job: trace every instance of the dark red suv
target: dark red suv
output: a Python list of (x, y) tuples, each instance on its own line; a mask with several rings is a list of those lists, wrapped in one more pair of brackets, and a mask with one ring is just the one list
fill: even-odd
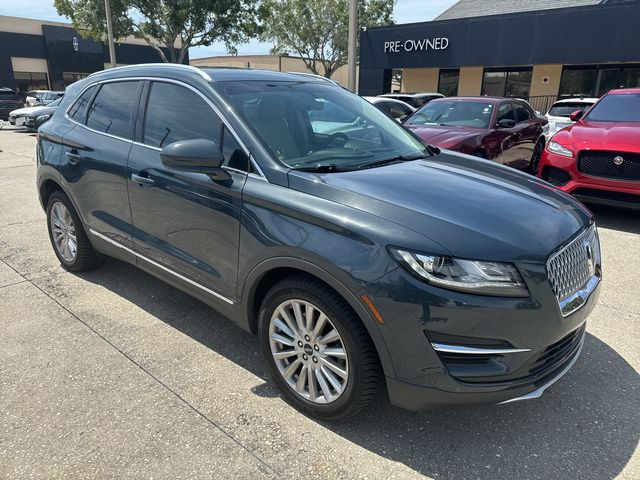
[(537, 172), (540, 156), (544, 148), (544, 140), (543, 131), (548, 122), (546, 118), (537, 114), (526, 102), (518, 99), (493, 97), (449, 97), (433, 100), (417, 111), (405, 121), (404, 125), (429, 144), (491, 160), (520, 169), (527, 169)]
[(585, 115), (580, 111), (574, 112), (571, 117), (576, 123), (556, 133), (549, 142), (542, 156), (539, 172), (539, 176), (566, 192), (570, 193), (586, 201), (628, 207), (640, 208), (640, 89), (622, 89), (611, 91), (600, 99)]

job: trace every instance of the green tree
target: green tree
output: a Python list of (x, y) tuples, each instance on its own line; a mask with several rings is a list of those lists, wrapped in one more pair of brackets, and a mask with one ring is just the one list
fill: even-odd
[[(114, 37), (121, 38), (130, 35), (143, 39), (156, 50), (163, 62), (182, 63), (190, 47), (211, 45), (214, 41), (223, 41), (228, 51), (233, 54), (238, 53), (235, 46), (256, 35), (261, 31), (257, 22), (258, 0), (110, 0)], [(59, 14), (69, 17), (78, 31), (90, 38), (98, 39), (104, 37), (107, 31), (104, 0), (54, 0), (54, 4)]]
[[(340, 67), (347, 64), (349, 0), (263, 0), (261, 7), (264, 29), (260, 39), (273, 43), (272, 54), (292, 53), (302, 57), (308, 69), (314, 73), (330, 78)], [(358, 0), (359, 20), (359, 28), (393, 24), (392, 14), (395, 0)]]

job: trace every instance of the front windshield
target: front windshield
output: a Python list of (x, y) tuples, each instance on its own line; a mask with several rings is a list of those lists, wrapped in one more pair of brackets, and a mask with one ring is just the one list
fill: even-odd
[(241, 82), (215, 82), (214, 87), (231, 105), (237, 113), (253, 130), (275, 158), (290, 168), (316, 168), (322, 166), (331, 166), (336, 170), (359, 168), (400, 157), (413, 158), (429, 155), (427, 147), (395, 121), (381, 112), (367, 101), (339, 87), (316, 82), (281, 82), (245, 81)]
[(568, 103), (564, 102), (555, 104), (551, 107), (548, 113), (549, 116), (569, 117), (573, 112), (578, 111), (584, 111), (592, 105), (590, 104), (573, 102), (575, 103)]
[(623, 94), (609, 94), (602, 98), (586, 115), (585, 120), (595, 122), (640, 122), (640, 94), (634, 93), (625, 93)]
[(489, 124), (493, 110), (493, 103), (480, 100), (479, 101), (459, 100), (433, 100), (416, 112), (407, 122), (408, 125), (450, 125), (460, 127), (483, 128), (489, 128)]
[(62, 99), (62, 97), (61, 97), (56, 100), (52, 102), (47, 106), (49, 107), (56, 107), (61, 103)]
[(419, 110), (410, 117), (406, 124), (418, 126), (427, 125), (438, 125), (457, 126), (486, 129), (490, 124), (493, 108), (493, 104), (489, 102), (480, 100), (476, 101), (458, 100), (433, 100)]

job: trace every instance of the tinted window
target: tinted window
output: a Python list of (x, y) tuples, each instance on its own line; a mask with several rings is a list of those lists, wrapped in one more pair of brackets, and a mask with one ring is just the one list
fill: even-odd
[(85, 110), (87, 105), (91, 98), (95, 90), (96, 86), (91, 86), (79, 97), (68, 112), (68, 116), (72, 119), (80, 123), (83, 123)]
[(553, 105), (549, 111), (547, 115), (553, 116), (568, 117), (574, 112), (579, 110), (583, 111), (588, 108), (592, 104), (578, 103), (559, 103)]
[(453, 96), (457, 95), (459, 79), (459, 70), (440, 70), (439, 75), (438, 92), (446, 96)]
[(315, 168), (332, 165), (338, 168), (349, 169), (394, 158), (400, 155), (428, 155), (424, 145), (393, 120), (362, 98), (346, 91), (339, 87), (319, 82), (276, 82), (248, 81), (226, 82), (212, 82), (212, 87), (223, 96), (276, 159), (293, 168)]
[(496, 122), (500, 122), (502, 120), (506, 119), (515, 120), (515, 118), (512, 106), (510, 103), (502, 103), (499, 107), (497, 113)]
[(396, 103), (391, 103), (389, 106), (389, 111), (392, 117), (396, 118), (400, 118), (411, 113), (411, 111), (408, 106)]
[(430, 102), (425, 106), (416, 112), (407, 122), (408, 125), (420, 125), (433, 124), (462, 126), (476, 128), (488, 128), (493, 109), (493, 104), (485, 101), (468, 101), (437, 99)]
[(135, 105), (137, 105), (137, 91), (139, 82), (131, 81), (127, 82), (120, 82), (103, 84), (89, 109), (86, 126), (95, 130), (125, 138), (133, 138), (132, 132), (130, 126), (130, 121)]
[(202, 138), (211, 140), (219, 144), (220, 137), (221, 121), (217, 115), (202, 97), (185, 87), (173, 84), (158, 82), (153, 82), (149, 94), (143, 132), (143, 142), (148, 145), (160, 148), (171, 143), (182, 140)]
[(224, 158), (223, 165), (243, 171), (248, 171), (249, 158), (236, 140), (227, 128), (224, 127), (222, 139), (222, 151)]
[(590, 121), (613, 122), (640, 122), (640, 94), (614, 94), (603, 97), (587, 114), (586, 120)]
[(532, 117), (530, 113), (526, 107), (518, 103), (515, 103), (514, 106), (517, 122), (523, 122), (528, 120)]

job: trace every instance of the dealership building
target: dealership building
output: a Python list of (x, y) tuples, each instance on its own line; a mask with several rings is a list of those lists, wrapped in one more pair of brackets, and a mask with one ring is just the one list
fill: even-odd
[(580, 96), (599, 96), (614, 87), (640, 87), (640, 1), (584, 0), (461, 0), (433, 21), (373, 28), (361, 31), (359, 94), (376, 95), (391, 91), (392, 80), (401, 77), (401, 90), (408, 92), (438, 92), (448, 95), (476, 95), (509, 96), (528, 99), (535, 108), (542, 111), (559, 97)]
[[(102, 70), (110, 64), (108, 46), (103, 42), (83, 38), (70, 24), (6, 16), (0, 16), (0, 87), (8, 87), (16, 91), (24, 98), (30, 90), (43, 89), (62, 90), (71, 83), (96, 71)], [(116, 57), (118, 65), (158, 62), (162, 61), (158, 52), (141, 39), (127, 38), (116, 42)]]

